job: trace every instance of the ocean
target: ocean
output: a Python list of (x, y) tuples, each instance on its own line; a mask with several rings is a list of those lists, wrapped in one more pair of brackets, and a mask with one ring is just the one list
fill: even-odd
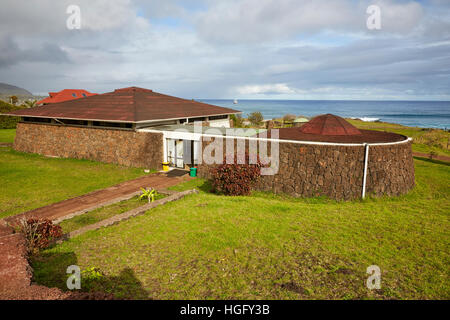
[(365, 120), (379, 120), (385, 122), (397, 123), (402, 125), (426, 128), (433, 128), (450, 129), (450, 101), (365, 101), (299, 100), (238, 100), (238, 104), (234, 104), (232, 99), (228, 100), (206, 99), (199, 99), (199, 101), (211, 104), (235, 109), (243, 111), (243, 116), (255, 111), (260, 111), (266, 119), (281, 117), (286, 114), (304, 115), (309, 117), (326, 113), (331, 113), (342, 117), (351, 118), (365, 118)]

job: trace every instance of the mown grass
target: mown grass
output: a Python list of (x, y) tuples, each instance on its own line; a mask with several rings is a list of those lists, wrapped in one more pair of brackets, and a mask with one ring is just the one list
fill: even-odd
[[(53, 203), (101, 189), (144, 175), (143, 169), (131, 168), (85, 160), (48, 158), (43, 156), (18, 152), (8, 147), (1, 147), (0, 152), (0, 218), (2, 218)], [(4, 137), (5, 133), (0, 135)]]
[[(64, 234), (81, 228), (88, 225), (96, 223), (114, 216), (128, 211), (147, 204), (147, 200), (143, 199), (139, 201), (139, 196), (136, 196), (130, 199), (122, 201), (108, 206), (103, 207), (63, 221), (58, 224), (62, 227)], [(155, 198), (156, 201), (165, 197), (166, 196), (162, 194), (158, 194)]]
[(13, 143), (15, 138), (16, 130), (14, 129), (0, 129), (0, 143)]
[[(172, 189), (181, 190), (196, 187), (202, 192), (150, 210), (146, 214), (123, 222), (117, 225), (84, 234), (45, 251), (33, 260), (34, 278), (40, 284), (65, 288), (67, 266), (75, 264), (82, 268), (99, 267), (104, 274), (102, 278), (88, 284), (86, 289), (110, 291), (119, 297), (168, 299), (449, 299), (449, 226), (450, 203), (448, 183), (450, 176), (450, 167), (426, 161), (415, 160), (417, 185), (408, 195), (391, 198), (369, 198), (363, 201), (338, 202), (322, 198), (296, 199), (286, 196), (257, 192), (248, 197), (227, 197), (208, 193), (209, 185), (200, 179), (190, 181)], [(378, 265), (382, 272), (381, 290), (366, 289), (366, 268), (371, 265)]]
[(450, 140), (450, 132), (439, 129), (428, 129), (415, 127), (401, 126), (403, 125), (381, 122), (365, 122), (360, 120), (346, 119), (348, 121), (356, 127), (361, 129), (385, 131), (397, 133), (413, 138), (413, 143), (412, 147), (413, 151), (430, 154), (428, 153), (433, 152), (439, 155), (443, 155), (450, 156), (449, 142)]

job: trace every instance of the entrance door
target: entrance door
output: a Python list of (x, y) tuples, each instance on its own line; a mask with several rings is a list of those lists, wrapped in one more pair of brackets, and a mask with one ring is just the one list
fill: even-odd
[(173, 167), (184, 168), (183, 153), (183, 140), (167, 139), (167, 155), (169, 164)]
[(184, 168), (183, 153), (183, 140), (177, 140), (176, 143), (176, 167), (180, 168)]

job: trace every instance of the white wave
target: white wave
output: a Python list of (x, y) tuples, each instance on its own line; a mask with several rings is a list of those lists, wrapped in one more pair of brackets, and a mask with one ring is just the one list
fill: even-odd
[(356, 119), (366, 122), (375, 122), (380, 121), (380, 118), (363, 117), (351, 117), (351, 119)]

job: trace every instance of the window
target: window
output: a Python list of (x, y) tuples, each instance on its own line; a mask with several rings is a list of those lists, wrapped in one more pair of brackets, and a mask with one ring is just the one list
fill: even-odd
[(24, 117), (21, 119), (25, 122), (43, 123), (50, 123), (51, 121), (51, 119), (49, 118), (42, 118), (28, 117)]
[(199, 117), (195, 118), (189, 118), (188, 121), (189, 123), (201, 121), (205, 121), (207, 119), (204, 117)]
[(86, 126), (88, 125), (88, 121), (82, 120), (71, 120), (61, 119), (57, 119), (61, 122), (67, 125), (73, 125)]
[(94, 121), (93, 124), (94, 127), (103, 127), (122, 128), (132, 128), (132, 124), (130, 123), (118, 123), (99, 121)]
[(187, 119), (180, 119), (179, 122), (181, 124), (186, 123)]
[(228, 115), (220, 115), (216, 116), (211, 116), (210, 115), (209, 120), (214, 120), (227, 119), (228, 117)]
[(82, 93), (83, 97), (87, 97), (85, 93)]
[(72, 93), (73, 98), (74, 97), (77, 97), (76, 93)]

